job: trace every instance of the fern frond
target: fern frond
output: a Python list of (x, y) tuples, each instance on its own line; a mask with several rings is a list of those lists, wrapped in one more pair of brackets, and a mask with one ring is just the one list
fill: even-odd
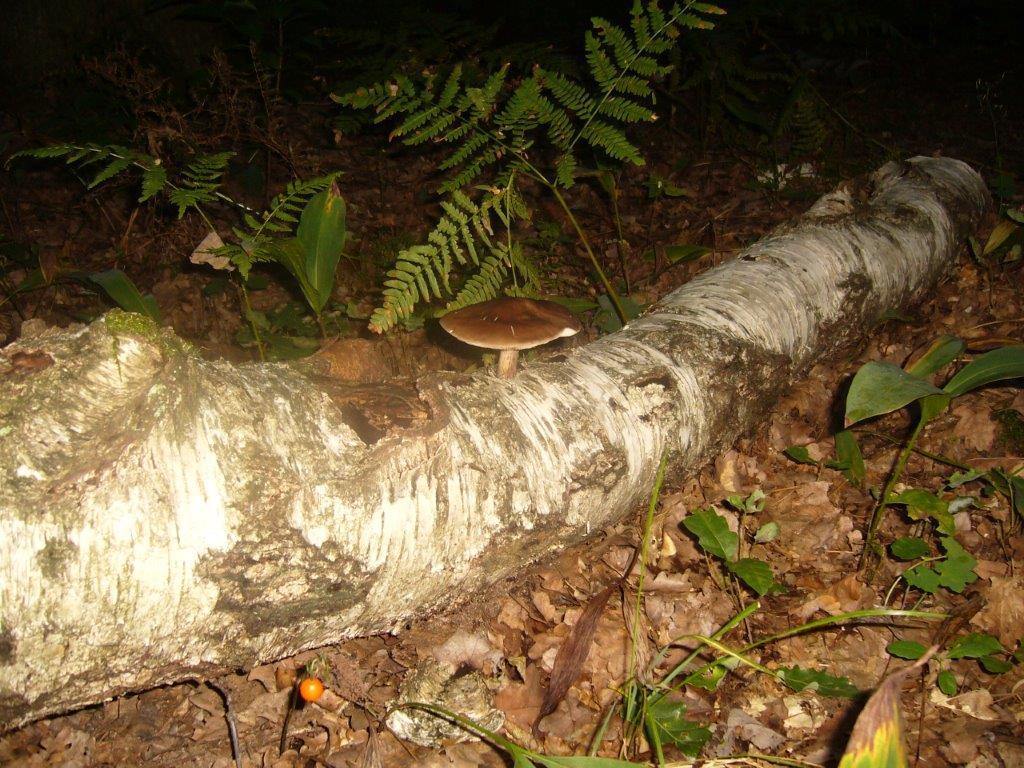
[(452, 300), (446, 304), (445, 309), (448, 312), (497, 297), (509, 270), (508, 259), (504, 250), (496, 247), (482, 262), (479, 269), (467, 279), (465, 283)]
[(470, 261), (483, 269), (489, 257), (485, 257), (482, 263), (478, 253), (478, 245), (483, 244), (489, 251), (498, 248), (491, 239), (493, 231), (490, 219), (492, 214), (501, 214), (511, 192), (506, 188), (488, 190), (480, 202), (475, 202), (466, 194), (455, 190), (442, 204), (444, 214), (427, 237), (427, 243), (402, 250), (398, 253), (394, 268), (388, 271), (384, 284), (382, 305), (370, 316), (370, 329), (380, 333), (391, 328), (400, 320), (410, 316), (416, 304), (431, 297), (438, 298), (451, 293), (450, 278), (454, 264), (467, 265)]
[(648, 107), (626, 98), (611, 96), (600, 105), (599, 113), (620, 122), (627, 123), (647, 122), (656, 119), (655, 113)]
[(587, 124), (582, 133), (581, 138), (590, 144), (601, 149), (611, 157), (617, 160), (630, 162), (636, 165), (641, 165), (645, 162), (638, 148), (628, 140), (622, 130), (602, 120), (594, 120)]
[[(507, 63), (477, 85), (456, 66), (445, 76), (430, 73), (416, 85), (400, 77), (332, 99), (344, 105), (375, 110), (375, 121), (396, 120), (391, 137), (411, 146), (428, 141), (447, 145), (450, 151), (438, 167), (449, 174), (438, 189), (452, 198), (442, 203), (443, 215), (422, 245), (401, 251), (385, 282), (383, 304), (371, 317), (370, 328), (381, 333), (409, 315), (417, 302), (436, 295), (435, 284), (448, 294), (452, 267), (480, 266), (463, 284), (454, 303), (495, 295), (508, 271), (521, 272), (512, 262), (515, 246), (496, 247), (490, 240), (489, 212), (498, 216), (506, 226), (528, 211), (516, 195), (515, 175), (522, 173), (549, 187), (572, 187), (577, 176), (577, 143), (618, 161), (643, 164), (641, 153), (624, 132), (628, 125), (654, 119), (652, 81), (669, 73), (672, 67), (662, 59), (672, 48), (682, 28), (711, 26), (704, 16), (720, 12), (715, 5), (691, 3), (665, 14), (654, 0), (645, 5), (636, 0), (628, 29), (596, 17), (583, 42), (590, 80), (586, 85), (560, 72), (536, 66), (531, 75), (510, 83)], [(494, 178), (478, 207), (461, 192), (490, 171)], [(534, 145), (546, 139), (556, 153), (531, 152)], [(554, 166), (541, 171), (541, 161), (554, 157)], [(476, 250), (481, 241), (490, 251), (481, 257)]]
[(270, 233), (280, 236), (292, 233), (298, 223), (303, 210), (311, 198), (330, 187), (341, 173), (335, 172), (323, 176), (289, 182), (283, 191), (272, 199), (267, 209), (258, 218), (247, 212), (243, 217), (247, 229), (236, 228), (235, 233), (241, 239), (254, 243), (259, 243)]
[(168, 192), (170, 202), (178, 207), (178, 219), (183, 217), (188, 208), (210, 203), (217, 199), (216, 193), (221, 184), (223, 175), (230, 159), (234, 156), (234, 152), (223, 152), (198, 158), (184, 169), (179, 184)]
[(571, 112), (578, 118), (582, 120), (588, 119), (596, 113), (596, 102), (587, 90), (583, 86), (559, 73), (541, 69), (536, 74), (537, 78), (560, 105)]
[(167, 184), (167, 173), (165, 168), (161, 165), (154, 165), (144, 170), (142, 176), (142, 191), (138, 202), (144, 202), (152, 198), (164, 190)]
[(569, 188), (574, 184), (577, 167), (577, 161), (571, 152), (568, 152), (559, 157), (556, 163), (555, 170), (556, 183), (563, 188)]
[(106, 163), (101, 170), (94, 174), (87, 184), (87, 189), (92, 189), (133, 168), (141, 169), (143, 173), (143, 190), (138, 202), (143, 202), (162, 190), (166, 184), (166, 173), (161, 177), (156, 169), (160, 169), (159, 160), (148, 155), (120, 145), (109, 145), (67, 143), (28, 149), (13, 154), (8, 161), (18, 158), (29, 157), (37, 159), (49, 159), (64, 158), (66, 164), (82, 171), (89, 166), (102, 163)]

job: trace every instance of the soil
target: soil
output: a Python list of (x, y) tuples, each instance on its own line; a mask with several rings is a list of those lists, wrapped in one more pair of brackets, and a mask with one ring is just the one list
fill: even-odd
[[(923, 595), (898, 579), (906, 563), (886, 559), (871, 579), (858, 567), (876, 488), (881, 488), (913, 423), (903, 411), (857, 429), (867, 469), (863, 484), (829, 466), (845, 388), (859, 366), (872, 359), (905, 365), (944, 333), (965, 339), (969, 357), (1024, 339), (1020, 261), (976, 261), (965, 252), (948, 279), (920, 306), (879, 326), (853, 360), (812, 370), (753, 433), (693, 475), (668, 477), (659, 498), (647, 563), (634, 566), (625, 589), (615, 588), (597, 618), (589, 651), (563, 701), (534, 728), (557, 656), (595, 596), (617, 580), (640, 542), (644, 511), (445, 616), (427, 617), (393, 636), (362, 638), (222, 677), (145, 691), (67, 715), (42, 720), (0, 737), (0, 764), (11, 766), (232, 766), (231, 721), (244, 766), (505, 766), (505, 756), (486, 742), (448, 743), (436, 750), (398, 741), (381, 721), (405, 677), (429, 658), (481, 672), (504, 719), (506, 737), (545, 754), (622, 756), (624, 726), (615, 704), (627, 672), (667, 648), (658, 670), (670, 669), (695, 644), (691, 636), (712, 634), (754, 600), (690, 536), (682, 520), (699, 509), (714, 508), (740, 533), (746, 555), (765, 561), (785, 591), (769, 595), (724, 641), (735, 649), (809, 621), (872, 607), (919, 608), (950, 614), (945, 622), (868, 619), (774, 641), (746, 654), (769, 671), (793, 666), (827, 672), (866, 692), (909, 662), (885, 651), (897, 639), (944, 647), (969, 632), (990, 634), (1011, 652), (1024, 637), (1024, 532), (1004, 496), (980, 494), (976, 485), (942, 493), (976, 497), (954, 515), (956, 538), (975, 560), (976, 579), (962, 590)], [(773, 191), (755, 182), (765, 158), (728, 144), (701, 150), (679, 124), (643, 135), (650, 164), (620, 176), (620, 211), (627, 251), (620, 264), (611, 209), (596, 187), (581, 187), (572, 201), (610, 270), (625, 269), (634, 296), (649, 302), (791, 218), (843, 177), (871, 170), (883, 158), (877, 140), (906, 154), (939, 153), (966, 159), (993, 179), (998, 148), (1004, 167), (1021, 169), (1024, 100), (1011, 77), (993, 111), (977, 106), (977, 83), (998, 78), (1000, 59), (966, 48), (901, 61), (860, 88), (827, 93), (831, 103), (856, 126), (851, 146), (820, 159), (814, 175)], [(243, 321), (237, 294), (207, 290), (216, 276), (187, 262), (205, 227), (130, 204), (130, 193), (85, 192), (52, 167), (36, 166), (0, 180), (7, 230), (38, 246), (40, 262), (54, 271), (120, 268), (156, 297), (166, 323), (213, 355), (250, 360), (254, 351), (236, 342)], [(907, 677), (900, 695), (911, 766), (1024, 767), (1024, 664), (994, 675), (973, 659), (951, 659), (941, 651), (928, 667)], [(774, 675), (740, 664), (713, 691), (690, 686), (680, 696), (689, 717), (712, 730), (701, 765), (768, 765), (753, 758), (727, 763), (728, 755), (770, 754), (822, 765), (835, 765), (864, 700), (789, 689)], [(353, 265), (343, 265), (334, 298), (363, 310), (372, 308), (376, 281), (396, 243), (425, 230), (435, 209), (424, 196), (435, 159), (409, 152), (382, 158), (376, 135), (347, 138), (331, 147), (311, 128), (303, 137), (303, 173), (339, 168), (356, 240)], [(961, 398), (928, 428), (901, 481), (906, 488), (945, 489), (953, 470), (941, 457), (981, 470), (1024, 467), (1024, 394), (1017, 386), (994, 386)], [(319, 353), (330, 376), (358, 386), (481, 363), (473, 351), (442, 341), (430, 330), (371, 338), (356, 318), (339, 318), (335, 341)], [(105, 309), (101, 297), (74, 281), (57, 281), (0, 309), (0, 330), (9, 342), (31, 316), (62, 324), (90, 319)], [(558, 226), (534, 246), (553, 293), (593, 296), (582, 256)], [(329, 690), (317, 704), (298, 705), (293, 695), (296, 676), (313, 661)], [(883, 544), (914, 534), (934, 540), (932, 526), (889, 512), (878, 533)], [(266, 289), (253, 292), (254, 308), (269, 311), (296, 299), (283, 276), (269, 273)], [(356, 405), (374, 431), (373, 414), (404, 393), (367, 386)], [(674, 266), (666, 260), (665, 245), (704, 244), (712, 250), (697, 260)], [(645, 182), (653, 173), (671, 180), (679, 195), (651, 199)], [(763, 491), (764, 507), (741, 515), (725, 500)], [(957, 692), (948, 697), (935, 684), (940, 669), (954, 674)], [(778, 525), (778, 537), (756, 544), (754, 534), (769, 522)], [(803, 445), (814, 463), (797, 463), (784, 451)], [(640, 572), (644, 577), (642, 614), (633, 615)], [(633, 759), (651, 760), (650, 744), (639, 741)], [(996, 221), (994, 213), (978, 236), (983, 244)], [(537, 222), (550, 217), (538, 202)]]

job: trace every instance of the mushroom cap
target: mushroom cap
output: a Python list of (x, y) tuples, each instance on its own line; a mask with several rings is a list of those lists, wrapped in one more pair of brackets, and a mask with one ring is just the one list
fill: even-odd
[(581, 324), (565, 307), (554, 302), (524, 298), (504, 297), (474, 304), (446, 315), (439, 320), (441, 327), (457, 339), (471, 345), (496, 350), (523, 350), (544, 344), (558, 338), (572, 336), (581, 330)]

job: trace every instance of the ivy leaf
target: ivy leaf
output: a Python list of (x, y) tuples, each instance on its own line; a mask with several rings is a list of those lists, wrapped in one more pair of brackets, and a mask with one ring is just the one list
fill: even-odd
[(698, 542), (702, 549), (715, 556), (727, 561), (735, 560), (738, 548), (738, 535), (730, 531), (725, 518), (717, 513), (712, 508), (696, 510), (685, 518), (682, 523), (687, 530), (698, 538)]
[(913, 560), (930, 555), (930, 548), (927, 543), (923, 539), (916, 537), (901, 537), (890, 544), (890, 551), (892, 555), (898, 559), (906, 561)]
[(910, 660), (915, 660), (923, 656), (927, 649), (923, 644), (912, 641), (902, 640), (898, 640), (890, 643), (886, 646), (886, 651), (891, 655), (900, 658)]
[(809, 690), (824, 696), (847, 698), (854, 698), (861, 693), (847, 677), (837, 677), (821, 671), (797, 667), (783, 667), (777, 670), (776, 674), (782, 682), (795, 691)]
[(687, 710), (685, 703), (669, 701), (666, 697), (661, 697), (655, 701), (648, 703), (645, 714), (645, 723), (649, 738), (659, 744), (671, 744), (690, 757), (696, 757), (701, 751), (711, 735), (710, 729), (684, 717)]
[(940, 498), (935, 494), (923, 489), (916, 489), (912, 488), (889, 498), (887, 503), (891, 505), (905, 505), (911, 519), (916, 521), (928, 518), (934, 519), (940, 532), (951, 536), (954, 531), (954, 522), (949, 510), (948, 502)]
[(817, 462), (812, 459), (806, 446), (790, 446), (783, 451), (789, 458), (798, 463), (817, 466)]
[(774, 592), (784, 591), (784, 587), (776, 581), (768, 564), (755, 558), (742, 558), (736, 561), (727, 561), (726, 567), (745, 584), (761, 596)]
[(952, 696), (956, 694), (958, 687), (955, 675), (949, 670), (942, 670), (937, 676), (937, 685), (942, 693), (948, 696)]
[(945, 559), (934, 564), (934, 568), (939, 577), (939, 584), (954, 592), (961, 593), (967, 585), (974, 582), (978, 577), (974, 570), (978, 562), (952, 537), (943, 537), (940, 542), (947, 555)]
[(993, 636), (983, 633), (970, 633), (958, 638), (949, 649), (947, 653), (948, 658), (953, 659), (969, 658), (976, 659), (1005, 651), (999, 641)]
[(929, 594), (934, 594), (939, 591), (941, 585), (939, 576), (930, 565), (920, 564), (903, 572), (902, 576), (907, 583), (912, 587)]

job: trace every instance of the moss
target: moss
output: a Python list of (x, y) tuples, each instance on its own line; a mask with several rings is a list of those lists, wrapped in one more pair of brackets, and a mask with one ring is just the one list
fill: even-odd
[(1000, 442), (1010, 451), (1017, 455), (1024, 453), (1024, 418), (1020, 412), (1014, 409), (1006, 409), (995, 412), (995, 419), (1000, 425)]
[(166, 352), (186, 352), (194, 350), (194, 346), (179, 337), (150, 318), (138, 313), (128, 312), (118, 309), (111, 309), (103, 318), (106, 329), (113, 339), (116, 351), (117, 339), (122, 336), (132, 336), (150, 342)]
[(104, 316), (104, 321), (108, 331), (114, 336), (123, 335), (131, 335), (140, 336), (156, 341), (163, 335), (161, 327), (153, 320), (141, 314), (125, 311), (118, 309), (113, 309)]

